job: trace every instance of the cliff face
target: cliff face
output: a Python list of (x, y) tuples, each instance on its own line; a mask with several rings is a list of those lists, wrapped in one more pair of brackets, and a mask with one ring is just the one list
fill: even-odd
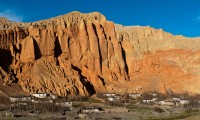
[(116, 35), (119, 41), (121, 41), (122, 45), (126, 58), (125, 62), (127, 63), (128, 70), (128, 74), (132, 84), (133, 88), (138, 88), (143, 91), (155, 91), (164, 92), (169, 89), (173, 90), (174, 92), (183, 93), (185, 92), (198, 93), (200, 92), (198, 87), (199, 83), (199, 67), (198, 63), (199, 59), (200, 38), (188, 38), (181, 36), (173, 36), (172, 34), (164, 32), (162, 29), (155, 29), (148, 26), (146, 27), (134, 26), (136, 27), (124, 27), (120, 25), (115, 26), (116, 31)]
[[(73, 13), (48, 20), (31, 23), (27, 23), (24, 27), (3, 29), (1, 34), (2, 48), (8, 50), (11, 54), (10, 59), (12, 59), (12, 63), (8, 64), (16, 76), (16, 78), (24, 91), (29, 92), (48, 92), (57, 93), (63, 96), (70, 94), (90, 95), (95, 93), (97, 91), (106, 91), (106, 81), (129, 80), (125, 68), (124, 60), (122, 56), (122, 49), (121, 45), (115, 36), (114, 25), (112, 22), (106, 21), (105, 17), (99, 13), (83, 14), (74, 11)], [(12, 45), (8, 44), (12, 42)]]
[(2, 18), (0, 20), (0, 70), (1, 78), (4, 82), (4, 84), (8, 84), (12, 82), (17, 82), (25, 92), (43, 92), (56, 93), (61, 96), (76, 94), (83, 95), (91, 95), (97, 92), (115, 92), (119, 93), (150, 90), (164, 92), (170, 88), (175, 92), (192, 92), (199, 93), (198, 83), (199, 71), (198, 63), (199, 57), (200, 39), (196, 38), (186, 38), (182, 36), (174, 36), (161, 30), (157, 30), (150, 27), (125, 27), (118, 25), (106, 20), (104, 16), (99, 13), (84, 14), (77, 12), (73, 12), (66, 15), (56, 17), (51, 19), (30, 23), (14, 23)]

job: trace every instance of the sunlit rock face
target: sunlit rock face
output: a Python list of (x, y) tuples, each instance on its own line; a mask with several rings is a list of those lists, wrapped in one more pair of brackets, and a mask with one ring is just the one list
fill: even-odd
[(135, 26), (125, 27), (106, 20), (102, 14), (96, 13), (83, 14), (78, 12), (71, 13), (46, 20), (29, 23), (14, 23), (4, 18), (0, 18), (0, 54), (1, 78), (5, 83), (17, 82), (25, 92), (31, 93), (40, 92), (55, 93), (61, 96), (74, 95), (81, 95), (85, 96), (92, 95), (99, 92), (114, 92), (118, 93), (152, 91), (164, 92), (169, 89), (179, 93), (189, 92), (194, 93), (200, 93), (199, 73), (200, 69), (199, 63), (200, 57), (200, 38), (188, 38), (181, 36), (175, 36), (160, 29), (155, 29), (148, 26), (147, 27)]

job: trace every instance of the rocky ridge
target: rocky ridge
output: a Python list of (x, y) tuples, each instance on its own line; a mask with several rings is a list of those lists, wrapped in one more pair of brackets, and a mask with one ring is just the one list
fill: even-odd
[(1, 78), (5, 85), (13, 82), (17, 82), (25, 92), (31, 93), (40, 92), (56, 93), (61, 96), (74, 95), (92, 95), (98, 92), (118, 92), (116, 93), (132, 92), (155, 91), (164, 92), (170, 88), (175, 92), (184, 92), (199, 93), (198, 83), (199, 79), (199, 58), (200, 38), (189, 38), (182, 36), (175, 36), (160, 29), (155, 29), (148, 26), (144, 27), (139, 26), (125, 27), (106, 20), (105, 16), (97, 12), (86, 14), (76, 12), (72, 12), (68, 14), (45, 20), (29, 23), (19, 23), (11, 22), (6, 19), (0, 18), (0, 65), (2, 69), (0, 70)]

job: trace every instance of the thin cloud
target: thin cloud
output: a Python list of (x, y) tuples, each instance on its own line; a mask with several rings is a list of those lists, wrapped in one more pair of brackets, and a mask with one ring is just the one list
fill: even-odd
[(0, 11), (0, 17), (4, 17), (12, 21), (18, 22), (22, 22), (23, 21), (23, 17), (16, 14), (14, 11), (10, 10), (3, 10), (5, 11)]
[(199, 22), (200, 20), (200, 16), (196, 16), (193, 20)]

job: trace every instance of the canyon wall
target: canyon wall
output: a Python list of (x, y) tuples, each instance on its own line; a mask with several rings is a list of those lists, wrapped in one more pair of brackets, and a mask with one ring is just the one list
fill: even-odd
[(115, 92), (119, 93), (130, 92), (158, 91), (163, 93), (169, 89), (179, 93), (189, 92), (196, 93), (200, 93), (199, 82), (199, 64), (200, 55), (198, 51), (200, 47), (200, 38), (189, 38), (182, 36), (175, 36), (160, 29), (155, 29), (148, 26), (147, 27), (135, 26), (125, 27), (106, 20), (105, 16), (99, 13), (84, 14), (77, 12), (73, 12), (68, 14), (45, 20), (29, 23), (16, 23), (0, 17), (0, 77), (5, 85), (14, 82), (18, 83), (25, 92), (30, 93), (42, 92), (55, 93), (61, 96), (74, 95), (92, 95), (99, 92)]

